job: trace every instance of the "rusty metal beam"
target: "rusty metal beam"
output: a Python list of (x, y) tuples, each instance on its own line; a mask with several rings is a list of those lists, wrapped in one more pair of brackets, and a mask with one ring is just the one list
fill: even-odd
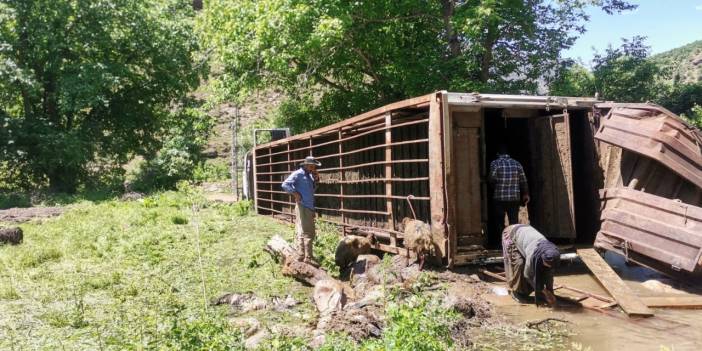
[(661, 163), (674, 172), (693, 183), (698, 187), (702, 187), (702, 133), (687, 124), (674, 114), (659, 106), (651, 104), (633, 104), (631, 105), (617, 105), (603, 119), (595, 138), (602, 141), (630, 150), (648, 157)]
[[(360, 149), (353, 150), (345, 152), (339, 152), (339, 153), (320, 156), (315, 158), (319, 160), (329, 158), (341, 156), (354, 154), (370, 150), (381, 148), (387, 148), (388, 144), (380, 144), (367, 147)], [(390, 147), (405, 145), (423, 143), (428, 143), (429, 139), (425, 138), (393, 143), (389, 144)], [(267, 163), (263, 164), (259, 164), (258, 167), (270, 165), (284, 164), (288, 163), (305, 161), (303, 159), (292, 159), (294, 160), (274, 162), (270, 164)]]
[[(315, 197), (326, 197), (349, 198), (380, 198), (389, 199), (406, 200), (406, 196), (397, 196), (385, 194), (370, 194), (352, 195), (346, 194), (348, 195), (336, 194), (327, 194), (321, 193), (323, 194), (315, 194)], [(430, 197), (414, 197), (413, 200), (428, 201), (430, 200)]]
[(373, 178), (354, 180), (349, 180), (335, 181), (337, 180), (320, 181), (320, 184), (352, 184), (357, 183), (380, 182), (412, 182), (425, 181), (429, 180), (429, 177), (416, 177), (414, 178)]
[(313, 135), (317, 135), (351, 125), (366, 121), (374, 117), (382, 115), (390, 111), (422, 105), (436, 96), (436, 93), (431, 93), (426, 95), (397, 102), (384, 106), (349, 119), (312, 131), (295, 136), (275, 141), (262, 146), (272, 145), (270, 146), (280, 145), (295, 140), (300, 140)]
[(364, 210), (341, 209), (336, 209), (326, 208), (316, 207), (316, 210), (328, 211), (344, 213), (348, 213), (367, 214), (372, 214), (379, 215), (388, 216), (391, 214), (387, 212), (376, 211)]
[[(602, 191), (601, 196), (603, 205), (601, 229), (595, 240), (595, 246), (619, 253), (635, 261), (639, 259), (630, 257), (633, 254), (639, 254), (667, 265), (671, 271), (683, 270), (689, 272), (699, 271), (702, 259), (702, 208), (628, 188), (610, 188)], [(651, 267), (660, 271), (660, 267)], [(646, 262), (638, 262), (647, 266)]]
[[(359, 168), (378, 165), (391, 164), (415, 163), (425, 163), (430, 162), (429, 159), (404, 159), (402, 160), (380, 161), (370, 162), (354, 165), (346, 166), (342, 169), (346, 170)], [(324, 168), (319, 170), (319, 173), (324, 172), (340, 170), (343, 168), (337, 167), (335, 168)]]
[[(378, 128), (358, 134), (351, 135), (341, 140), (342, 141), (348, 141), (362, 137), (366, 135), (383, 131), (386, 129), (386, 125)], [(317, 148), (323, 146), (330, 145), (339, 142), (339, 140), (334, 140), (322, 143), (314, 145), (292, 149), (291, 152), (293, 152), (311, 149)], [(395, 124), (390, 127), (391, 129), (414, 125), (426, 123), (428, 122), (428, 119), (422, 119), (401, 123)], [(285, 153), (289, 151), (279, 151), (281, 152), (272, 153), (272, 155), (277, 155)], [(262, 157), (267, 155), (263, 155)]]

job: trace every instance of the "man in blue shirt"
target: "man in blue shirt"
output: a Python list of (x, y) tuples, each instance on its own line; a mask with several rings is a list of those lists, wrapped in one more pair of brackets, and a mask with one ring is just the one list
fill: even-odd
[(495, 216), (495, 232), (487, 238), (492, 246), (500, 243), (499, 238), (504, 228), (504, 219), (506, 213), (510, 225), (518, 224), (518, 216), (520, 204), (526, 205), (529, 201), (529, 196), (527, 180), (522, 165), (508, 155), (506, 145), (501, 144), (498, 149), (498, 158), (491, 162), (490, 166), (489, 181), (494, 190), (493, 195), (493, 212)]
[(292, 173), (288, 177), (282, 184), (283, 190), (293, 195), (296, 203), (295, 212), (296, 238), (299, 255), (298, 259), (305, 262), (313, 265), (317, 265), (313, 255), (313, 242), (316, 234), (315, 225), (315, 215), (314, 194), (319, 180), (319, 176), (316, 168), (322, 164), (315, 160), (313, 156), (307, 156), (300, 168)]

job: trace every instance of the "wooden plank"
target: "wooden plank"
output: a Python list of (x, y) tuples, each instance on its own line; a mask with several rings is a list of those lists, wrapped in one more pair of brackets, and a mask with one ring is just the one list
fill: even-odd
[[(441, 101), (441, 93), (433, 94), (430, 103), (430, 107), (428, 133), (430, 139), (429, 144), (429, 178), (431, 225), (433, 232), (451, 241), (456, 239), (447, 237), (445, 223), (446, 225), (445, 209), (444, 205), (445, 201), (445, 189), (443, 147), (442, 143), (443, 139)], [(443, 257), (447, 257), (449, 268), (453, 265), (452, 259), (456, 252), (446, 252), (446, 246), (440, 245)], [(452, 244), (448, 241), (448, 248)]]
[(692, 309), (702, 309), (702, 296), (675, 296), (661, 297), (655, 296), (657, 297), (640, 297), (643, 303), (652, 308), (669, 308)]
[(455, 206), (455, 220), (458, 246), (483, 245), (482, 231), (481, 208), (480, 177), (478, 164), (479, 160), (479, 130), (475, 128), (456, 127), (454, 131), (454, 137), (453, 141), (455, 168), (455, 190), (452, 200), (461, 206)]
[(576, 251), (579, 256), (592, 272), (601, 285), (612, 295), (627, 315), (632, 316), (641, 316), (648, 317), (653, 316), (653, 313), (644, 302), (629, 289), (621, 279), (594, 249), (581, 249)]
[[(387, 162), (385, 166), (385, 178), (392, 178), (393, 176), (392, 172), (393, 168), (392, 161), (392, 129), (390, 129), (392, 122), (392, 113), (387, 113), (385, 117), (385, 124), (386, 128), (385, 133), (385, 161)], [(392, 190), (393, 184), (388, 181), (385, 185), (385, 192), (387, 197), (386, 204), (386, 211), (391, 215), (387, 216), (388, 228), (394, 230), (395, 219), (393, 213), (393, 200), (392, 198), (393, 194)], [(390, 245), (396, 247), (397, 243), (395, 236), (391, 236)]]

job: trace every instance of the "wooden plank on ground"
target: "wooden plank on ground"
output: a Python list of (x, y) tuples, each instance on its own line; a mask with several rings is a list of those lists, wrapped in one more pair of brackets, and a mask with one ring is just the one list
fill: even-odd
[(669, 308), (692, 309), (702, 309), (702, 296), (677, 296), (661, 297), (655, 296), (657, 297), (641, 297), (641, 299), (648, 307), (657, 308)]
[(594, 274), (596, 278), (600, 283), (618, 303), (627, 315), (632, 316), (641, 316), (648, 317), (653, 316), (653, 313), (643, 301), (631, 291), (614, 271), (594, 249), (580, 249), (576, 251), (582, 260)]

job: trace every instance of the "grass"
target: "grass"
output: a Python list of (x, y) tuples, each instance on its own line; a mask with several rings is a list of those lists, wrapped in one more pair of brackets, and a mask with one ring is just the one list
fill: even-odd
[(230, 311), (228, 306), (208, 307), (210, 300), (228, 292), (253, 292), (263, 297), (292, 295), (303, 304), (290, 312), (268, 312), (256, 316), (282, 323), (306, 324), (316, 317), (309, 301), (310, 289), (281, 275), (279, 267), (261, 248), (273, 234), (282, 234), (290, 240), (293, 231), (291, 227), (270, 219), (245, 214), (246, 205), (213, 205), (202, 203), (192, 191), (158, 193), (141, 201), (122, 202), (117, 200), (76, 202), (59, 218), (43, 222), (23, 224), (25, 242), (17, 246), (0, 246), (0, 329), (0, 349), (40, 349), (230, 349), (241, 347), (241, 336), (228, 322)]
[[(293, 228), (269, 218), (251, 215), (249, 202), (227, 205), (206, 203), (192, 188), (181, 186), (179, 191), (155, 194), (138, 201), (101, 200), (97, 202), (76, 199), (62, 216), (39, 223), (21, 224), (26, 239), (22, 245), (0, 247), (0, 350), (237, 350), (243, 348), (244, 336), (229, 322), (233, 314), (228, 306), (210, 306), (209, 301), (226, 293), (252, 292), (261, 297), (292, 295), (301, 304), (285, 312), (255, 311), (245, 316), (257, 318), (265, 326), (284, 324), (294, 327), (315, 325), (317, 316), (310, 298), (312, 290), (280, 274), (280, 266), (261, 250), (267, 239), (278, 233), (292, 240)], [(387, 325), (383, 337), (355, 344), (342, 336), (331, 337), (321, 350), (434, 350), (457, 349), (450, 338), (449, 329), (456, 317), (455, 313), (442, 307), (439, 300), (423, 295), (422, 286), (430, 284), (419, 278), (408, 298), (391, 290), (386, 305)], [(539, 333), (511, 328), (495, 328), (475, 340), (474, 349), (512, 349), (509, 345), (520, 342), (523, 350), (558, 349), (564, 339), (559, 334)], [(338, 275), (333, 259), (338, 238), (335, 228), (318, 223), (318, 238), (315, 242), (315, 253), (323, 267)], [(280, 350), (308, 350), (307, 340), (276, 335), (262, 348)]]

